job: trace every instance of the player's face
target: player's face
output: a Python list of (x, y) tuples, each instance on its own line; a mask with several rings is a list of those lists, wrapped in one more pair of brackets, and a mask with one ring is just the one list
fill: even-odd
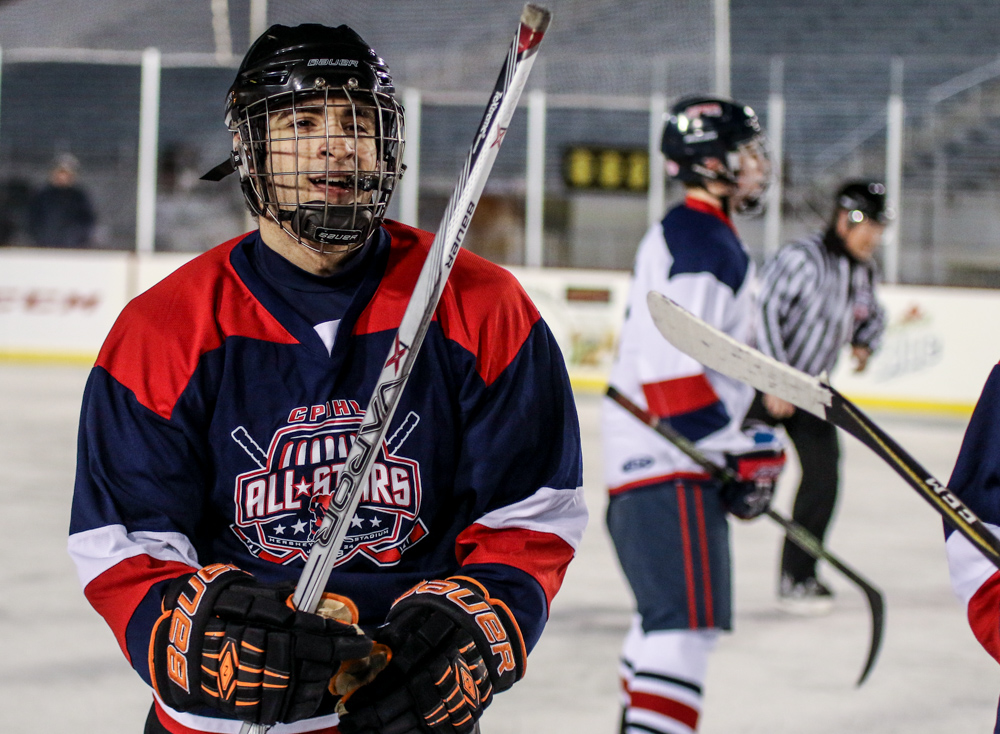
[(771, 175), (770, 159), (763, 141), (755, 139), (740, 146), (739, 150), (740, 164), (737, 189), (733, 196), (733, 202), (737, 211), (755, 206), (763, 196), (769, 186)]
[(370, 203), (373, 199), (373, 192), (360, 190), (360, 182), (365, 175), (377, 175), (376, 114), (374, 108), (357, 103), (353, 105), (345, 96), (331, 95), (327, 100), (322, 97), (297, 102), (295, 106), (271, 113), (268, 118), (270, 139), (268, 162), (279, 207), (290, 209), (299, 204), (324, 202), (335, 205), (350, 205), (356, 203)]
[[(856, 259), (863, 262), (871, 260), (881, 241), (885, 226), (865, 216), (861, 222), (851, 224), (845, 228), (846, 230), (842, 235), (847, 251)], [(841, 212), (840, 216), (846, 221), (848, 212)]]

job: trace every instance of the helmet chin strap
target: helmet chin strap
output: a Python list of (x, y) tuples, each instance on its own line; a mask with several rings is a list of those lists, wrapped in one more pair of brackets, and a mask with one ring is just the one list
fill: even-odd
[[(305, 204), (297, 207), (293, 210), (280, 210), (279, 215), (279, 223), (283, 229), (288, 229), (304, 247), (322, 254), (337, 250), (349, 252), (362, 246), (365, 242), (362, 238), (372, 221), (373, 214), (370, 208), (316, 204)], [(319, 247), (314, 247), (309, 243), (315, 243)]]

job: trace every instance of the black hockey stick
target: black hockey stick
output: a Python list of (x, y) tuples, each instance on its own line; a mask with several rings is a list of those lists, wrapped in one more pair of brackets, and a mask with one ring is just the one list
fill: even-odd
[[(518, 27), (468, 154), (406, 308), (392, 346), (376, 383), (365, 413), (310, 551), (293, 596), (295, 609), (312, 612), (316, 611), (361, 499), (362, 492), (376, 458), (383, 445), (388, 428), (473, 216), (483, 189), (550, 21), (551, 12), (528, 2), (523, 8)], [(240, 734), (262, 734), (270, 727), (244, 723)]]
[(675, 346), (709, 368), (746, 383), (763, 392), (775, 395), (841, 428), (862, 442), (882, 458), (951, 525), (968, 539), (983, 555), (1000, 569), (1000, 541), (955, 494), (926, 470), (856, 406), (828, 384), (775, 360), (713, 328), (661, 294), (650, 290), (647, 300), (656, 328)]
[[(764, 514), (785, 529), (788, 538), (815, 559), (825, 560), (861, 589), (867, 599), (871, 614), (872, 626), (868, 656), (856, 686), (862, 686), (876, 662), (884, 634), (884, 597), (880, 590), (826, 549), (815, 535), (794, 521), (769, 508)], [(610, 385), (607, 390), (607, 396), (670, 442), (716, 479), (724, 483), (737, 480), (732, 471), (709, 460), (691, 441), (653, 414), (643, 409)]]

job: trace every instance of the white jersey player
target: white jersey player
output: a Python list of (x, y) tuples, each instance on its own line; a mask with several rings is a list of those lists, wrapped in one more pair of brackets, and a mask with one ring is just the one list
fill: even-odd
[(708, 656), (719, 631), (731, 629), (730, 563), (727, 512), (749, 519), (765, 511), (785, 455), (770, 432), (746, 434), (741, 425), (755, 393), (750, 387), (707, 369), (669, 344), (655, 328), (645, 302), (650, 289), (665, 294), (702, 319), (744, 342), (752, 335), (754, 267), (728, 215), (756, 208), (768, 184), (769, 162), (759, 122), (751, 109), (723, 99), (700, 97), (683, 100), (673, 107), (664, 129), (662, 145), (669, 174), (685, 183), (687, 197), (647, 232), (639, 246), (619, 351), (610, 382), (615, 388), (693, 442), (712, 460), (730, 465), (742, 480), (724, 487), (679, 450), (609, 399), (604, 403), (603, 418), (604, 472), (609, 492), (608, 525), (623, 569), (636, 598), (638, 613), (624, 645), (621, 663), (623, 698), (622, 733), (655, 732), (675, 734), (697, 730)]

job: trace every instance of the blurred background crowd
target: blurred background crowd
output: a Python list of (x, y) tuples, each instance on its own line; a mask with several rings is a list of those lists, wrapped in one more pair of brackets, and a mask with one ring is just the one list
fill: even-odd
[[(889, 282), (1000, 287), (1000, 66), (994, 29), (1000, 25), (1000, 5), (989, 0), (896, 1), (750, 0), (566, 0), (554, 3), (554, 25), (479, 207), (470, 246), (498, 263), (628, 270), (636, 241), (677, 191), (664, 191), (655, 139), (663, 109), (681, 95), (699, 92), (722, 94), (752, 105), (762, 119), (781, 166), (768, 218), (740, 225), (745, 241), (759, 258), (828, 218), (830, 192), (846, 177), (884, 179), (898, 201), (899, 223), (888, 235), (883, 273)], [(507, 42), (505, 29), (522, 0), (473, 3), (416, 1), (372, 4), (336, 0), (183, 0), (93, 0), (84, 15), (71, 0), (4, 0), (0, 2), (0, 245), (200, 252), (249, 227), (235, 180), (213, 185), (198, 178), (228, 154), (222, 116), (224, 96), (237, 61), (257, 28), (310, 21), (350, 24), (388, 60), (407, 108), (409, 192), (395, 198), (393, 215), (434, 231)], [(73, 233), (54, 241), (45, 231), (64, 219)]]

